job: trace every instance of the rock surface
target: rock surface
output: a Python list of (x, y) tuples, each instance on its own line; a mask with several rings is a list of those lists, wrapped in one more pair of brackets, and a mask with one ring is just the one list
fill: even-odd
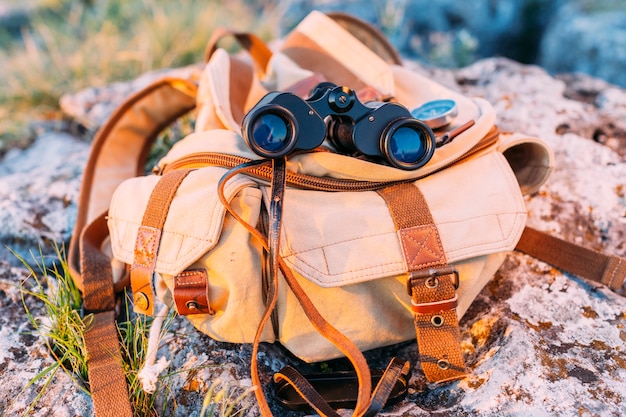
[[(460, 322), (465, 353), (473, 374), (464, 380), (439, 386), (426, 383), (418, 368), (414, 368), (408, 399), (384, 411), (386, 416), (626, 416), (626, 299), (600, 286), (568, 276), (526, 255), (512, 253)], [(498, 111), (500, 128), (542, 137), (555, 151), (555, 171), (546, 185), (538, 193), (526, 198), (531, 225), (592, 248), (626, 256), (626, 141), (625, 137), (626, 91), (584, 76), (554, 78), (538, 67), (521, 65), (507, 59), (486, 59), (459, 70), (446, 70), (410, 64), (417, 70), (464, 94), (485, 97)], [(3, 250), (0, 259), (0, 415), (21, 415), (41, 391), (42, 395), (31, 415), (93, 416), (90, 398), (76, 387), (67, 375), (59, 372), (47, 390), (39, 382), (27, 387), (30, 380), (52, 362), (41, 340), (32, 331), (24, 313), (18, 284), (27, 274), (3, 246), (17, 248), (22, 254), (41, 245), (45, 255), (53, 254), (49, 242), (67, 242), (73, 222), (81, 169), (88, 154), (88, 143), (63, 132), (45, 132), (30, 149), (8, 153), (0, 165), (0, 191)], [(169, 389), (160, 392), (158, 402), (166, 404), (166, 415), (198, 416), (204, 394), (212, 381), (218, 378), (242, 389), (251, 386), (248, 365), (251, 353), (250, 346), (214, 342), (191, 328), (183, 318), (172, 324), (159, 352), (172, 361), (166, 379)], [(92, 109), (108, 109), (121, 98), (110, 93), (119, 87), (126, 95), (131, 84), (97, 92), (89, 90), (64, 99), (73, 115), (96, 126), (104, 119)], [(263, 346), (260, 355), (262, 379), (269, 384), (271, 374), (293, 360), (278, 346)], [(382, 367), (392, 354), (416, 362), (416, 349), (413, 342), (367, 353), (372, 366)], [(28, 296), (25, 301), (34, 312), (41, 313), (41, 305)], [(273, 410), (277, 416), (293, 415), (274, 403)]]

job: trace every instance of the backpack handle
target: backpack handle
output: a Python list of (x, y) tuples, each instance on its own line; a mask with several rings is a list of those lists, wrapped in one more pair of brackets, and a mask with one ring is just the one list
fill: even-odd
[(268, 64), (273, 54), (271, 50), (261, 38), (251, 33), (237, 31), (224, 27), (220, 27), (214, 31), (206, 46), (204, 54), (204, 63), (208, 62), (218, 48), (218, 42), (226, 37), (233, 36), (243, 48), (248, 51), (254, 62), (261, 77), (265, 75)]

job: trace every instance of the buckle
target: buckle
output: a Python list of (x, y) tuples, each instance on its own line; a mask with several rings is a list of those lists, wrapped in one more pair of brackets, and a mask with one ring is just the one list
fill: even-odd
[(445, 267), (425, 269), (409, 272), (406, 285), (408, 295), (412, 296), (413, 280), (427, 280), (426, 285), (429, 286), (436, 287), (437, 283), (437, 276), (454, 275), (453, 285), (455, 289), (458, 289), (460, 282), (459, 273), (457, 269), (451, 266), (445, 266)]

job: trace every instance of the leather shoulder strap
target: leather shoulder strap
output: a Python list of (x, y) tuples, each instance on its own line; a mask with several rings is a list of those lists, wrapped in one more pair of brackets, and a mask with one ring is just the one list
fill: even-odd
[(621, 292), (626, 278), (626, 259), (615, 255), (607, 255), (564, 240), (532, 228), (526, 227), (516, 248), (519, 251), (525, 253), (565, 271), (582, 278), (598, 282), (607, 286), (614, 291)]
[(145, 161), (151, 146), (160, 132), (178, 118), (194, 108), (197, 86), (193, 80), (184, 79), (164, 78), (153, 83), (133, 95), (121, 104), (97, 133), (92, 144), (91, 151), (83, 175), (78, 204), (78, 214), (69, 249), (69, 262), (72, 275), (80, 289), (83, 290), (79, 252), (79, 237), (83, 228), (107, 210), (114, 191), (123, 180), (143, 174)]
[(95, 137), (83, 176), (78, 205), (78, 214), (69, 249), (69, 263), (72, 275), (82, 292), (86, 311), (94, 314), (93, 324), (85, 333), (85, 342), (89, 356), (89, 376), (95, 412), (99, 416), (131, 416), (132, 412), (124, 374), (121, 365), (121, 357), (115, 322), (115, 294), (120, 290), (115, 288), (109, 258), (100, 249), (107, 236), (106, 213), (115, 188), (126, 179), (143, 173), (143, 168), (149, 149), (159, 133), (176, 119), (195, 107), (196, 84), (190, 80), (165, 78), (150, 85), (127, 99), (113, 114)]
[(255, 64), (260, 77), (264, 76), (269, 62), (273, 53), (263, 40), (254, 34), (245, 32), (241, 32), (226, 28), (218, 28), (213, 33), (207, 44), (204, 55), (205, 62), (208, 62), (218, 48), (218, 43), (223, 39), (230, 36), (234, 37), (241, 46), (247, 50)]

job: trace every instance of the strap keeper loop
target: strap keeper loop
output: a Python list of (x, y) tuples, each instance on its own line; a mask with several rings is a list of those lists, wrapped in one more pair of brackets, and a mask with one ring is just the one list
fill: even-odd
[(427, 303), (415, 303), (412, 299), (411, 301), (412, 309), (414, 313), (419, 314), (429, 314), (438, 313), (443, 311), (447, 311), (455, 309), (458, 305), (458, 297), (456, 294), (454, 298), (435, 302)]

